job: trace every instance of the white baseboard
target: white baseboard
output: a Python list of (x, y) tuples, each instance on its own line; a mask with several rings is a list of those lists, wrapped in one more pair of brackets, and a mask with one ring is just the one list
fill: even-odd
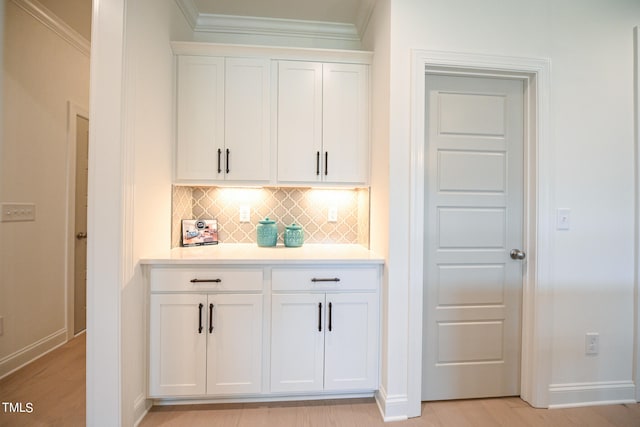
[(62, 345), (67, 342), (67, 329), (61, 329), (43, 338), (1, 359), (0, 360), (0, 379), (5, 377)]
[(632, 403), (636, 403), (635, 392), (635, 384), (631, 381), (613, 381), (609, 382), (578, 383), (566, 384), (550, 384), (549, 389), (550, 403), (548, 408), (562, 408), (611, 404)]
[(408, 419), (408, 399), (407, 395), (388, 395), (385, 388), (382, 385), (379, 390), (375, 394), (375, 399), (384, 421), (386, 422), (403, 421)]
[(134, 403), (134, 408), (133, 419), (136, 420), (134, 424), (135, 427), (139, 425), (150, 409), (153, 405), (151, 400), (147, 399), (144, 394), (140, 394), (136, 399)]

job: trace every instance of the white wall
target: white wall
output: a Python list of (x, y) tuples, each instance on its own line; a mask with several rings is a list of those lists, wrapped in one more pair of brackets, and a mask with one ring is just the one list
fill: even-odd
[(391, 149), (390, 136), (390, 80), (392, 64), (390, 60), (391, 24), (391, 0), (378, 0), (376, 4), (363, 38), (363, 48), (375, 51), (372, 67), (372, 144), (370, 204), (371, 208), (370, 219), (371, 226), (370, 246), (373, 251), (385, 257), (387, 261), (384, 269), (383, 288), (381, 388), (378, 398), (384, 407), (385, 415), (390, 419), (407, 413), (404, 404), (396, 405), (396, 402), (405, 402), (407, 398), (407, 353), (400, 350), (407, 348), (406, 334), (408, 318), (406, 314), (407, 290), (394, 276), (398, 269), (398, 259), (390, 257), (390, 244), (395, 238), (395, 227), (390, 219), (392, 199), (390, 168), (390, 153)]
[(146, 317), (147, 293), (146, 282), (137, 261), (142, 257), (171, 247), (171, 190), (173, 159), (174, 116), (173, 111), (174, 63), (170, 41), (191, 37), (191, 31), (173, 0), (127, 1), (125, 40), (125, 79), (124, 83), (125, 117), (124, 137), (125, 153), (125, 216), (124, 241), (125, 253), (124, 280), (122, 286), (121, 338), (122, 342), (122, 425), (133, 425), (150, 405), (146, 401), (147, 363), (146, 344), (147, 340)]
[(122, 2), (96, 0), (94, 4), (91, 101), (92, 151), (90, 155), (90, 172), (89, 231), (98, 237), (99, 244), (90, 246), (88, 253), (89, 269), (87, 364), (87, 425), (132, 425), (142, 417), (151, 403), (146, 400), (147, 356), (146, 311), (147, 297), (146, 282), (138, 262), (139, 258), (161, 249), (169, 249), (170, 242), (173, 118), (173, 57), (169, 41), (188, 36), (189, 30), (173, 0)]
[[(549, 404), (574, 404), (611, 398), (624, 399), (632, 392), (634, 295), (633, 116), (633, 28), (640, 18), (640, 4), (636, 0), (588, 1), (579, 0), (530, 2), (523, 0), (505, 1), (445, 0), (393, 0), (391, 4), (391, 50), (389, 158), (389, 226), (393, 236), (389, 241), (389, 287), (398, 297), (389, 309), (388, 327), (402, 327), (409, 304), (405, 297), (408, 284), (409, 235), (411, 48), (528, 57), (549, 58), (551, 62), (551, 104), (550, 143), (554, 148), (554, 167), (550, 172), (554, 191), (551, 212), (540, 213), (552, 217), (556, 207), (571, 208), (572, 230), (566, 231), (544, 230), (552, 233), (553, 265), (541, 267), (549, 269), (552, 283), (553, 344), (550, 359), (552, 365)], [(588, 357), (584, 355), (585, 332), (600, 332), (600, 355)], [(405, 359), (406, 340), (396, 336), (398, 347), (390, 347), (388, 358)], [(397, 368), (395, 374), (388, 374), (390, 384), (398, 379), (402, 384), (402, 368)]]
[(0, 161), (0, 202), (28, 202), (36, 204), (36, 222), (0, 223), (0, 316), (4, 317), (4, 335), (0, 337), (0, 376), (67, 340), (65, 298), (66, 287), (65, 268), (66, 264), (67, 166), (68, 154), (67, 125), (67, 102), (71, 101), (84, 108), (88, 108), (89, 84), (89, 57), (68, 43), (46, 26), (9, 0), (5, 5), (3, 74), (3, 122)]

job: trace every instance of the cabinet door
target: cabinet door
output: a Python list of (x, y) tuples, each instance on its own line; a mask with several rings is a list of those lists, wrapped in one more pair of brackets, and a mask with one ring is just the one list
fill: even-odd
[[(150, 300), (150, 354), (149, 377), (149, 393), (151, 397), (201, 395), (205, 393), (206, 366), (206, 311), (205, 307), (206, 297), (202, 295), (182, 294), (160, 295), (152, 294)], [(200, 323), (204, 327), (200, 331)]]
[(218, 150), (224, 150), (224, 58), (196, 56), (179, 56), (178, 61), (177, 102), (177, 121), (176, 180), (216, 180), (224, 178), (224, 170), (218, 171)]
[(324, 163), (322, 173), (326, 182), (362, 184), (368, 182), (369, 166), (369, 91), (368, 66), (359, 64), (341, 64), (325, 63), (323, 67), (323, 157)]
[(324, 294), (272, 294), (271, 365), (271, 392), (310, 392), (323, 390), (324, 323)]
[(327, 321), (325, 336), (325, 390), (350, 390), (361, 389), (372, 390), (378, 388), (379, 316), (378, 298), (376, 293), (352, 294), (326, 294), (327, 314)]
[(280, 61), (278, 65), (278, 149), (278, 165), (277, 178), (279, 182), (312, 182), (321, 181), (322, 141), (322, 64), (309, 62), (287, 61)]
[(221, 294), (219, 295), (209, 295), (207, 309), (207, 394), (221, 394), (228, 395), (246, 393), (261, 393), (262, 335), (262, 295), (255, 294), (239, 295)]
[(225, 73), (225, 148), (223, 169), (226, 174), (225, 180), (262, 181), (268, 181), (270, 177), (269, 169), (270, 165), (270, 60), (266, 59), (232, 58), (226, 58)]

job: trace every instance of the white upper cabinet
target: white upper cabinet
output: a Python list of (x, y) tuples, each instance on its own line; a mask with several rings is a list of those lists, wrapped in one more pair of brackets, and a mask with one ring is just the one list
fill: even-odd
[(307, 62), (299, 61), (278, 61), (278, 157), (277, 180), (281, 183), (311, 183), (364, 184), (368, 182), (369, 166), (369, 86), (368, 65), (360, 64)]
[(368, 182), (369, 160), (369, 98), (368, 65), (327, 63), (323, 67), (323, 124), (322, 128), (323, 138), (324, 161), (322, 173), (324, 181), (362, 184)]
[(270, 60), (266, 58), (240, 58), (181, 55), (178, 59), (177, 100), (177, 143), (176, 182), (204, 182), (231, 181), (267, 182), (270, 178)]
[(268, 181), (270, 176), (270, 60), (266, 59), (244, 58), (226, 58), (225, 77), (225, 159), (224, 171), (228, 180)]
[(177, 58), (176, 147), (175, 183), (211, 185), (230, 184), (309, 186), (338, 185), (359, 186), (368, 184), (370, 156), (370, 52), (348, 52), (329, 50), (224, 45), (173, 41), (172, 45)]
[(218, 173), (216, 165), (217, 151), (224, 147), (224, 58), (197, 56), (179, 56), (178, 61), (177, 106), (177, 154), (176, 176), (177, 180), (212, 180), (223, 179), (224, 175)]
[(323, 68), (321, 63), (290, 61), (280, 61), (278, 67), (278, 181), (295, 182), (314, 182), (320, 180), (320, 160), (322, 149), (322, 106)]

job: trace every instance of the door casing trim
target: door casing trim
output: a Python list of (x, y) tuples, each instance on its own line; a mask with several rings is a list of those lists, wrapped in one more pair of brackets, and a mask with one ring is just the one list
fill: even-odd
[(429, 73), (453, 75), (513, 78), (523, 80), (525, 89), (524, 188), (524, 250), (528, 253), (523, 275), (521, 397), (534, 407), (547, 407), (549, 402), (551, 330), (553, 312), (550, 298), (553, 251), (551, 235), (551, 205), (553, 198), (552, 178), (554, 155), (549, 139), (549, 83), (551, 63), (549, 59), (499, 56), (428, 50), (412, 50), (411, 115), (412, 124), (411, 133), (409, 263), (408, 398), (408, 417), (421, 416), (422, 348), (424, 215), (425, 137), (425, 76)]

